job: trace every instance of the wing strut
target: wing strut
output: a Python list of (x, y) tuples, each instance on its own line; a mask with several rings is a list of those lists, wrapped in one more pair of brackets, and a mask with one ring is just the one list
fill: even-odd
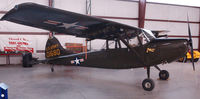
[(119, 48), (121, 48), (121, 44), (119, 39), (117, 39), (118, 44)]
[(109, 40), (106, 40), (106, 48), (108, 51), (109, 47)]
[(115, 48), (121, 48), (121, 44), (119, 39), (117, 38), (115, 41)]

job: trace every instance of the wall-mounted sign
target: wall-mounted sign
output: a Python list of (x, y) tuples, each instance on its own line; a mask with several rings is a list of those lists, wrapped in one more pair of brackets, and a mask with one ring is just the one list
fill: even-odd
[(7, 52), (14, 52), (21, 51), (25, 52), (23, 51), (34, 53), (34, 46), (33, 42), (32, 42), (30, 37), (22, 36), (9, 36), (2, 38), (0, 43), (1, 44), (0, 47), (1, 45), (1, 50)]

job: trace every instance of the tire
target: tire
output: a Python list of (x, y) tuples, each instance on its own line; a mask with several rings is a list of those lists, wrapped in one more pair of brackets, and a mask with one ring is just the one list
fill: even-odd
[(32, 54), (30, 53), (27, 53), (23, 54), (23, 62), (22, 60), (23, 64), (22, 62), (23, 67), (32, 67), (31, 60), (32, 62)]
[(154, 81), (152, 79), (146, 78), (148, 79), (144, 79), (142, 83), (142, 86), (144, 90), (148, 91), (152, 91), (154, 89), (155, 85)]
[(169, 72), (165, 70), (161, 70), (159, 74), (159, 78), (162, 80), (167, 80), (169, 77)]
[(197, 59), (194, 59), (194, 62), (198, 62), (199, 58), (195, 58)]
[[(194, 59), (194, 62), (198, 62), (199, 58), (195, 58), (197, 59)], [(190, 59), (190, 62), (192, 62), (192, 59)]]

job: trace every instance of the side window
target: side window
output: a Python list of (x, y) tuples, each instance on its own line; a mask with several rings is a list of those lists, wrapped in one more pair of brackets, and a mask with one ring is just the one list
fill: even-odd
[[(138, 40), (137, 36), (129, 40), (129, 44), (133, 47), (139, 46), (140, 44), (139, 40)], [(142, 41), (143, 44), (143, 41), (144, 37), (142, 33), (138, 35), (140, 36), (139, 37), (140, 41)]]
[(150, 42), (149, 38), (146, 36), (144, 32), (140, 33), (142, 34), (142, 40), (141, 40), (143, 45), (149, 42)]
[[(138, 36), (142, 44), (143, 45), (151, 41), (149, 39), (147, 36), (144, 32), (144, 31), (140, 34), (138, 35), (140, 36)], [(139, 46), (140, 45), (139, 41), (137, 37), (135, 37), (129, 40), (129, 44), (133, 47)]]

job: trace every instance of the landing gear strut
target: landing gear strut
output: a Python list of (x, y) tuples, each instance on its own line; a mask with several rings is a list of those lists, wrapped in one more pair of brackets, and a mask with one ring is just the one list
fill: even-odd
[[(147, 69), (147, 77), (149, 78), (144, 79), (142, 83), (143, 89), (147, 91), (152, 91), (154, 89), (155, 85), (153, 80), (151, 79), (150, 78), (150, 66), (148, 66)], [(160, 79), (163, 80), (167, 80), (169, 77), (169, 72), (165, 70), (161, 70), (158, 66), (154, 66), (156, 69), (160, 71), (159, 76)]]
[(169, 77), (169, 72), (165, 70), (161, 70), (158, 66), (153, 66), (160, 71), (159, 74), (159, 79), (162, 80), (167, 80)]
[(147, 69), (147, 74), (148, 78), (144, 79), (142, 83), (143, 89), (147, 91), (152, 91), (154, 89), (155, 85), (153, 80), (151, 79), (150, 78), (150, 66), (148, 66)]

